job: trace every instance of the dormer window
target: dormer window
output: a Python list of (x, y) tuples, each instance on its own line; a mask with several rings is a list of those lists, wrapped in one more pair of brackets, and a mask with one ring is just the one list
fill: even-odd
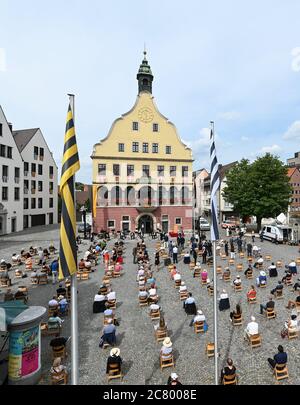
[(157, 123), (153, 123), (153, 132), (158, 132), (159, 128), (158, 124)]
[(138, 131), (138, 122), (134, 122), (133, 121), (132, 126), (133, 131)]

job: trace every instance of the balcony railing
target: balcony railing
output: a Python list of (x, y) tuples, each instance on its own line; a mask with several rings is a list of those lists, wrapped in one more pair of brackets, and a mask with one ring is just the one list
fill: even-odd
[(28, 176), (28, 171), (24, 171), (24, 176)]
[(51, 194), (53, 194), (53, 189), (50, 189), (49, 192)]
[(51, 174), (49, 174), (49, 178), (52, 179), (53, 179), (54, 176), (53, 173)]
[(28, 194), (28, 188), (24, 188), (24, 194)]
[(31, 189), (31, 194), (35, 194), (36, 193), (36, 189), (34, 188)]
[(2, 176), (2, 181), (5, 183), (9, 182), (8, 181), (8, 176)]
[(19, 177), (15, 177), (15, 179), (14, 177), (15, 183), (19, 184), (20, 180), (20, 178)]
[(43, 161), (44, 160), (44, 156), (42, 155), (39, 156), (40, 161)]
[(35, 177), (36, 176), (36, 172), (31, 172), (32, 177)]

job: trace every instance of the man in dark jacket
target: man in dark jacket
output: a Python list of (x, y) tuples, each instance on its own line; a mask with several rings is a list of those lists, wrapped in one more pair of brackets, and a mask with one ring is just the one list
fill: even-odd
[(282, 345), (279, 345), (278, 348), (278, 353), (275, 355), (274, 355), (273, 359), (269, 358), (268, 357), (268, 361), (271, 367), (274, 368), (278, 363), (278, 365), (282, 365), (287, 363), (287, 354), (285, 353)]

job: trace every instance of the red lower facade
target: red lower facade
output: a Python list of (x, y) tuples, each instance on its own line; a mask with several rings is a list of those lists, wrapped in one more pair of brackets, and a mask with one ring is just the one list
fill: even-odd
[(151, 232), (153, 230), (161, 229), (166, 232), (178, 229), (178, 230), (182, 229), (186, 232), (192, 231), (192, 207), (185, 205), (183, 206), (162, 206), (155, 208), (147, 208), (144, 210), (140, 208), (119, 206), (120, 207), (97, 207), (96, 212), (96, 216), (93, 221), (94, 228), (94, 232), (99, 232), (102, 230), (111, 230), (120, 231), (124, 230), (133, 231), (143, 229), (145, 233)]

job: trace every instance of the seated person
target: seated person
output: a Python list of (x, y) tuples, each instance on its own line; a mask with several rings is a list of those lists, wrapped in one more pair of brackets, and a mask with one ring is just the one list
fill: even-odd
[(177, 272), (174, 276), (173, 278), (174, 282), (179, 281), (181, 280), (181, 276), (180, 273)]
[(262, 286), (260, 285), (266, 284), (267, 279), (266, 274), (263, 270), (261, 271), (260, 272), (259, 278), (258, 276), (256, 280), (257, 286)]
[(107, 299), (108, 301), (112, 301), (116, 300), (116, 292), (114, 291), (112, 291), (107, 294)]
[(182, 281), (181, 284), (180, 288), (179, 286), (179, 291), (180, 293), (183, 292), (187, 291), (187, 286), (186, 286), (184, 281)]
[(41, 272), (42, 274), (46, 274), (50, 276), (51, 274), (51, 270), (49, 266), (44, 262), (42, 266)]
[(222, 275), (222, 279), (223, 279), (230, 276), (231, 273), (229, 267), (225, 267), (224, 270), (223, 274)]
[(32, 270), (30, 277), (31, 277), (31, 281), (37, 280), (38, 274), (37, 276), (37, 272), (35, 269), (33, 272)]
[(57, 308), (58, 306), (58, 300), (57, 302), (56, 296), (52, 296), (54, 297), (48, 302), (49, 309)]
[(257, 295), (257, 293), (255, 289), (255, 286), (252, 285), (250, 290), (247, 293), (247, 299), (248, 301), (255, 300)]
[(162, 313), (160, 313), (160, 315), (159, 324), (155, 325), (154, 326), (155, 331), (158, 331), (163, 332), (167, 330), (167, 324), (166, 326), (165, 321)]
[(206, 283), (208, 275), (207, 270), (203, 269), (205, 270), (202, 270), (201, 275), (201, 281)]
[(288, 301), (288, 305), (285, 307), (288, 309), (295, 307), (297, 304), (300, 305), (300, 291), (299, 291), (297, 296), (295, 300), (296, 301), (290, 300)]
[(297, 281), (294, 285), (293, 287), (294, 291), (298, 291), (296, 290), (300, 289), (300, 279), (297, 279)]
[(289, 263), (288, 268), (292, 275), (296, 275), (297, 273), (297, 266), (295, 261), (293, 260)]
[(92, 265), (91, 261), (88, 260), (84, 261), (84, 263), (85, 269), (90, 270), (91, 270), (92, 266)]
[(0, 263), (0, 269), (3, 270), (10, 270), (12, 266), (9, 262), (8, 264), (3, 258)]
[(14, 299), (14, 295), (11, 291), (11, 289), (8, 289), (5, 293), (4, 298), (4, 302), (11, 301), (15, 300)]
[(15, 253), (13, 253), (12, 258), (12, 263), (16, 264), (20, 264), (21, 263), (21, 259), (20, 255), (19, 255)]
[(157, 312), (160, 308), (160, 306), (158, 304), (154, 303), (153, 303), (149, 306), (150, 310), (150, 313), (155, 312)]
[(148, 298), (149, 302), (157, 303), (156, 302), (158, 301), (158, 297), (156, 288), (150, 288), (149, 290), (149, 294)]
[(274, 369), (276, 365), (283, 365), (287, 363), (287, 355), (284, 351), (284, 349), (282, 345), (279, 345), (278, 348), (278, 353), (274, 355), (273, 359), (269, 358), (268, 357), (268, 361), (271, 367)]
[(93, 313), (102, 313), (104, 312), (106, 308), (106, 304), (107, 300), (106, 296), (100, 293), (102, 292), (98, 291), (98, 293), (94, 296), (93, 309)]
[(190, 256), (190, 255), (187, 251), (184, 255), (183, 262), (185, 264), (190, 264), (191, 261)]
[(62, 283), (59, 283), (59, 286), (57, 290), (56, 289), (57, 295), (57, 296), (62, 295), (66, 296), (67, 291), (66, 288), (64, 288)]
[(114, 272), (117, 273), (121, 273), (122, 268), (121, 264), (120, 264), (117, 262), (114, 268)]
[(171, 359), (173, 355), (172, 343), (170, 338), (168, 337), (166, 337), (163, 342), (163, 345), (160, 351), (160, 355), (164, 360)]
[(23, 287), (18, 287), (18, 289), (16, 293), (14, 295), (15, 300), (22, 299), (24, 299), (24, 303), (26, 303), (28, 299), (27, 294), (23, 289)]
[(196, 262), (196, 264), (194, 268), (193, 276), (195, 279), (196, 274), (200, 274), (201, 272), (201, 264), (200, 262)]
[(241, 279), (239, 275), (238, 275), (234, 281), (233, 280), (233, 285), (236, 286), (241, 286)]
[(254, 268), (257, 268), (260, 264), (260, 266), (263, 265), (264, 261), (261, 255), (256, 262), (255, 261)]
[(68, 307), (68, 303), (66, 298), (62, 295), (58, 297), (59, 301), (58, 305), (59, 307), (60, 314), (63, 315), (67, 312)]
[(274, 296), (275, 292), (279, 291), (283, 291), (283, 285), (281, 281), (279, 280), (278, 279), (278, 283), (275, 288), (271, 290), (271, 294), (273, 294)]
[(275, 303), (273, 300), (273, 297), (271, 296), (270, 295), (269, 300), (266, 304), (260, 304), (260, 314), (263, 314), (263, 311), (267, 311), (267, 309), (273, 309), (274, 311)]
[(100, 287), (99, 291), (100, 295), (107, 295), (108, 291), (108, 287), (106, 285), (102, 284)]
[(168, 379), (167, 385), (182, 385), (182, 383), (177, 379), (179, 378), (177, 374), (175, 373), (171, 373), (171, 375)]
[(176, 275), (178, 272), (176, 266), (174, 266), (170, 273), (171, 280), (172, 278), (174, 280), (175, 273)]
[(66, 347), (67, 342), (71, 339), (71, 336), (67, 338), (63, 337), (57, 337), (53, 338), (50, 342), (50, 346), (53, 348), (56, 348), (62, 346)]
[(288, 270), (285, 271), (285, 275), (282, 279), (282, 282), (286, 284), (289, 282), (291, 282), (292, 278), (292, 273)]
[(146, 291), (139, 291), (139, 295), (138, 293), (139, 298), (147, 298), (148, 300), (148, 292)]
[(278, 273), (275, 265), (272, 261), (272, 263), (269, 267), (268, 269), (269, 271), (269, 277), (277, 277), (278, 275)]
[(79, 263), (78, 264), (78, 269), (82, 271), (85, 269), (85, 263), (84, 259), (81, 259)]
[(108, 357), (107, 362), (106, 372), (108, 375), (109, 371), (109, 368), (110, 364), (118, 365), (119, 372), (121, 372), (122, 359), (120, 356), (120, 349), (118, 348), (113, 348), (110, 352), (110, 356)]
[(291, 333), (292, 332), (298, 332), (299, 330), (297, 318), (297, 316), (296, 314), (292, 314), (291, 317), (291, 319), (284, 324), (284, 328), (286, 332), (287, 335), (288, 331)]
[(48, 330), (51, 329), (56, 329), (58, 325), (60, 328), (61, 326), (64, 321), (59, 317), (57, 312), (54, 312), (52, 316), (49, 317), (48, 322)]
[(190, 324), (190, 326), (192, 326), (197, 322), (203, 322), (207, 319), (206, 318), (202, 311), (201, 310), (197, 310), (197, 313), (193, 319)]
[(107, 325), (104, 326), (102, 332), (102, 336), (99, 345), (99, 347), (103, 347), (104, 343), (106, 343), (110, 345), (114, 345), (116, 342), (116, 335), (115, 337), (116, 331), (116, 327), (113, 323), (113, 321), (112, 319), (108, 319), (107, 321)]
[(225, 289), (223, 289), (221, 295), (220, 293), (219, 304), (219, 310), (222, 311), (230, 308), (230, 304), (229, 297)]
[(236, 307), (236, 309), (231, 312), (230, 313), (230, 320), (232, 321), (234, 319), (239, 319), (242, 314), (242, 312), (240, 304), (237, 304)]
[(251, 265), (249, 264), (247, 269), (246, 269), (244, 273), (246, 277), (248, 274), (253, 274), (253, 269)]
[(184, 302), (183, 304), (183, 308), (184, 308), (187, 315), (196, 315), (197, 312), (195, 300), (192, 296), (192, 293), (188, 293), (189, 296), (188, 297)]
[(236, 368), (233, 364), (233, 363), (232, 359), (228, 358), (227, 361), (227, 366), (224, 367), (221, 371), (221, 384), (223, 384), (225, 374), (227, 376), (234, 376), (236, 373)]
[(251, 316), (251, 322), (249, 322), (244, 332), (244, 338), (246, 339), (250, 339), (251, 336), (258, 334), (258, 324), (254, 316)]
[(65, 372), (63, 373), (67, 374), (67, 370), (66, 366), (62, 365), (62, 362), (60, 357), (58, 357), (54, 359), (53, 364), (50, 370), (51, 378), (55, 380), (56, 376), (58, 378), (60, 378), (62, 372)]

